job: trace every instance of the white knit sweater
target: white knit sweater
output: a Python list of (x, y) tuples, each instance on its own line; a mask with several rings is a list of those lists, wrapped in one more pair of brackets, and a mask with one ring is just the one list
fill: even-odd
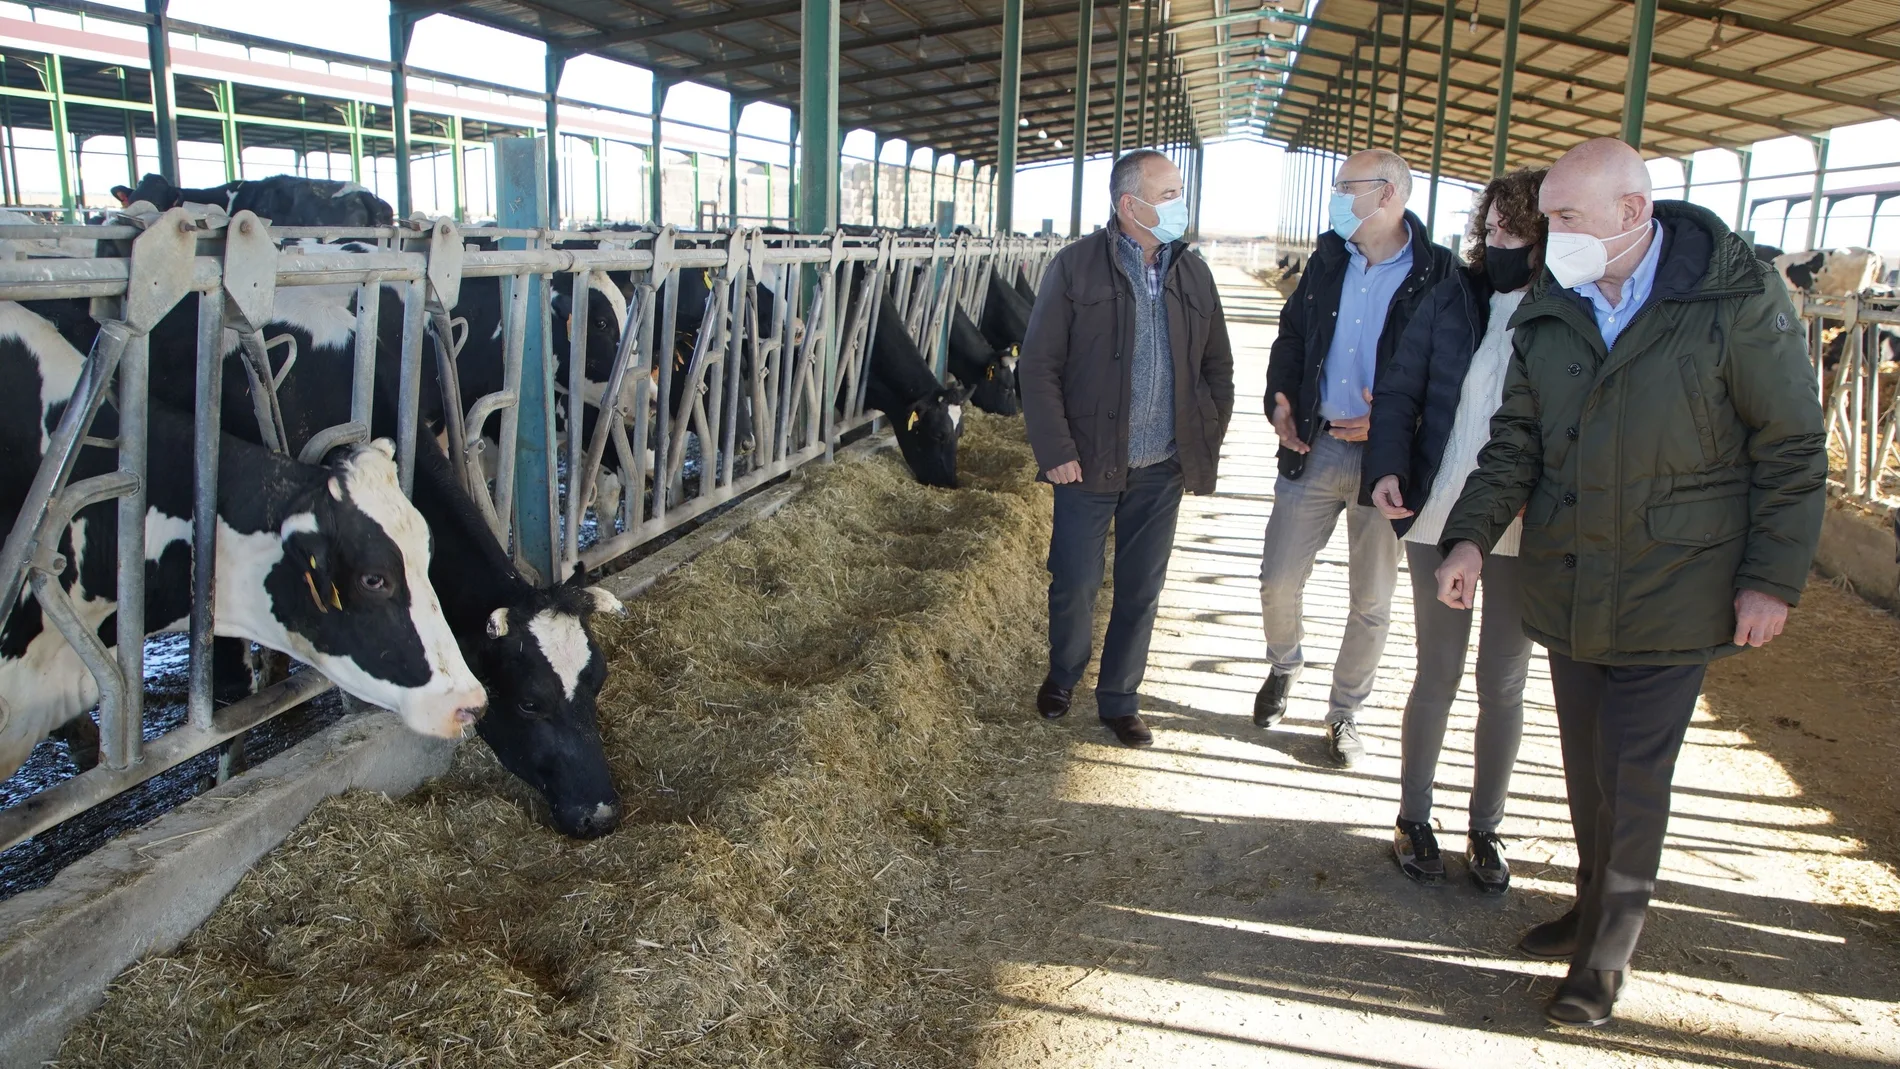
[[(1502, 388), (1512, 353), (1509, 320), (1525, 294), (1521, 291), (1492, 295), (1487, 330), (1478, 345), (1465, 378), (1454, 423), (1429, 495), (1406, 536), (1406, 541), (1437, 545), (1452, 508), (1477, 465), (1478, 455), (1490, 437), (1490, 420), (1502, 402)], [(1510, 556), (1518, 555), (1522, 518), (1513, 521), (1490, 552)]]

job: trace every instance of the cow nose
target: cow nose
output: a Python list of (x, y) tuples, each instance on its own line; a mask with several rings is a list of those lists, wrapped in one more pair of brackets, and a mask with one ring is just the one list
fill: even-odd
[(603, 836), (616, 829), (620, 821), (620, 809), (616, 803), (601, 802), (591, 806), (580, 806), (569, 808), (561, 812), (560, 816), (566, 818), (557, 820), (561, 831), (570, 837), (587, 839)]

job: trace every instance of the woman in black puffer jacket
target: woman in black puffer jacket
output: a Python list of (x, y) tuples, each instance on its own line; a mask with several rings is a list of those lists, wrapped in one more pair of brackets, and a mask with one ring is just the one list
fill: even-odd
[[(1411, 320), (1375, 389), (1363, 476), (1377, 505), (1404, 541), (1414, 592), (1417, 670), (1402, 729), (1402, 794), (1393, 855), (1407, 876), (1422, 883), (1441, 883), (1446, 873), (1430, 821), (1435, 770), (1452, 703), (1463, 675), (1473, 614), (1439, 604), (1434, 573), (1442, 558), (1435, 543), (1489, 433), (1490, 418), (1501, 402), (1503, 381), (1512, 353), (1509, 320), (1540, 265), (1546, 224), (1536, 207), (1544, 170), (1521, 170), (1495, 180), (1483, 191), (1474, 210), (1468, 266), (1436, 286)], [(1532, 644), (1522, 631), (1517, 560), (1519, 529), (1514, 523), (1487, 559), (1475, 683), (1479, 703), (1466, 863), (1471, 880), (1485, 893), (1503, 893), (1510, 883), (1498, 831), (1522, 732), (1522, 696)]]

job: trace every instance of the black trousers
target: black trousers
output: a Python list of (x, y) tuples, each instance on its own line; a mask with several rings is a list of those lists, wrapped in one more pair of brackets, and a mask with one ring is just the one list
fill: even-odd
[(1051, 679), (1060, 687), (1071, 688), (1082, 678), (1091, 655), (1094, 607), (1103, 577), (1107, 537), (1112, 520), (1116, 535), (1113, 602), (1103, 649), (1097, 691), (1098, 714), (1105, 719), (1138, 713), (1137, 692), (1145, 672), (1154, 621), (1171, 554), (1183, 485), (1178, 458), (1129, 471), (1126, 488), (1120, 493), (1092, 493), (1071, 485), (1055, 486), (1052, 540), (1048, 561), (1051, 578), (1048, 595)]
[(1659, 869), (1670, 809), (1671, 784), (1677, 760), (1707, 666), (1608, 666), (1578, 662), (1552, 651), (1549, 657), (1573, 829), (1578, 849), (1577, 902), (1580, 915), (1579, 944), (1573, 964), (1606, 971), (1627, 969), (1639, 938)]

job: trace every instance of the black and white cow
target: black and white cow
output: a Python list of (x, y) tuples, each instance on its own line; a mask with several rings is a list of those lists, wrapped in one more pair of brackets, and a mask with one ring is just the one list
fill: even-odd
[[(314, 666), (347, 693), (396, 712), (410, 728), (426, 735), (458, 738), (485, 704), (481, 685), (463, 658), (429, 579), (431, 533), (401, 493), (389, 441), (335, 451), (324, 467), (300, 464), (225, 435), (219, 484), (215, 606), (217, 633), (283, 651)], [(7, 531), (16, 523), (29, 486), (82, 370), (83, 359), (51, 323), (19, 304), (0, 301), (0, 522)], [(92, 675), (25, 591), (0, 628), (0, 773), (11, 775), (40, 737), (90, 710), (100, 697)], [(188, 622), (191, 588), (192, 488), (190, 419), (153, 404), (148, 435), (147, 610), (139, 634), (182, 629)], [(117, 504), (109, 501), (81, 510), (60, 540), (66, 568), (58, 578), (84, 622), (109, 648), (118, 641), (116, 582)], [(74, 481), (116, 468), (113, 451), (86, 445), (75, 462)], [(95, 421), (93, 437), (116, 435), (116, 412), (106, 406)]]
[(1034, 303), (1033, 297), (1026, 299), (1010, 284), (1005, 281), (993, 270), (988, 281), (988, 290), (980, 322), (981, 331), (995, 349), (1019, 348), (1026, 335), (1028, 322)]
[(1835, 249), (1781, 254), (1773, 259), (1774, 267), (1791, 292), (1800, 292), (1811, 296), (1834, 297), (1865, 293), (1876, 288), (1884, 271), (1884, 261), (1879, 253), (1859, 246)]
[(1026, 268), (1019, 266), (1014, 278), (1014, 286), (1018, 294), (1033, 305), (1037, 295), (1035, 289), (1030, 283), (1027, 275)]
[(961, 306), (953, 308), (949, 337), (948, 368), (957, 379), (969, 387), (969, 401), (978, 408), (996, 415), (1013, 416), (1022, 412), (1016, 381), (1017, 352), (1015, 348), (999, 349), (992, 346)]
[(931, 370), (888, 294), (882, 297), (870, 349), (866, 375), (865, 407), (882, 412), (891, 424), (902, 455), (919, 483), (953, 489), (957, 487), (957, 450), (962, 428), (962, 405), (968, 393), (964, 387), (945, 387)]
[[(596, 700), (607, 669), (590, 627), (594, 612), (619, 610), (619, 602), (603, 590), (570, 583), (540, 589), (516, 570), (457, 481), (432, 436), (441, 429), (441, 399), (431, 336), (423, 356), (422, 415), (413, 498), (436, 548), (429, 566), (456, 642), (488, 693), (488, 710), (475, 727), (505, 767), (531, 785), (548, 801), (556, 827), (568, 836), (602, 835), (617, 826), (621, 809), (598, 734)], [(289, 335), (298, 354), (295, 364), (279, 370), (278, 399), (292, 453), (319, 430), (348, 420), (355, 337), (354, 286), (280, 287), (266, 338)], [(464, 401), (501, 388), (500, 291), (496, 279), (466, 279), (455, 314), (470, 322), (459, 366)], [(177, 324), (169, 316), (152, 342), (154, 399), (188, 410), (195, 348), (185, 340), (195, 328), (190, 317)], [(400, 384), (401, 299), (388, 287), (382, 291), (373, 428), (378, 434), (394, 431)], [(235, 334), (227, 332), (222, 419), (226, 430), (255, 440), (259, 435)], [(347, 246), (324, 246), (325, 251), (348, 256)]]
[(257, 180), (242, 180), (204, 189), (179, 188), (159, 174), (146, 174), (134, 189), (116, 185), (111, 191), (122, 206), (145, 200), (161, 211), (183, 204), (217, 205), (229, 214), (248, 209), (277, 226), (386, 227), (394, 222), (392, 206), (354, 182), (312, 179), (280, 174)]

